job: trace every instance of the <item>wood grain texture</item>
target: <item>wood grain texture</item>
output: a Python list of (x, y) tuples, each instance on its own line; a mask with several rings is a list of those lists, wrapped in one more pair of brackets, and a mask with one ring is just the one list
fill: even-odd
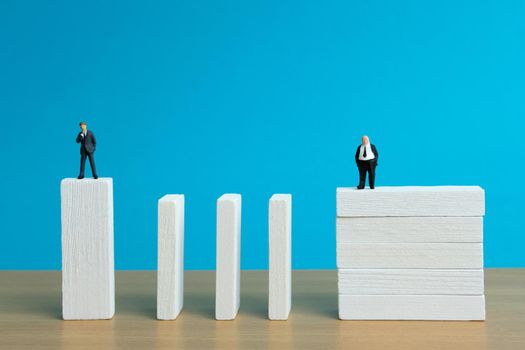
[(217, 201), (216, 273), (216, 305), (215, 316), (217, 320), (233, 320), (237, 315), (240, 303), (240, 253), (241, 231), (241, 195), (237, 194), (223, 194)]
[(464, 269), (460, 270), (456, 269), (338, 269), (338, 290), (339, 294), (348, 295), (484, 295), (484, 278), (482, 269)]
[(460, 320), (464, 321), (473, 320), (485, 320), (485, 296), (479, 296), (435, 295), (339, 295), (339, 318), (342, 320)]
[(525, 343), (525, 269), (486, 269), (485, 273), (487, 318), (485, 322), (420, 321), (342, 321), (338, 319), (337, 274), (335, 270), (316, 271), (312, 270), (293, 270), (293, 309), (287, 322), (270, 321), (267, 317), (268, 271), (242, 271), (241, 286), (242, 305), (234, 322), (218, 322), (214, 320), (215, 271), (185, 271), (184, 309), (175, 322), (156, 321), (156, 271), (116, 271), (116, 299), (118, 314), (111, 320), (63, 322), (61, 318), (61, 273), (57, 271), (0, 271), (0, 349), (19, 350), (28, 349), (95, 349), (99, 350), (114, 349), (130, 350), (143, 349), (256, 349), (368, 349), (493, 350), (524, 350)]
[(442, 269), (446, 268), (459, 269), (463, 268), (478, 269), (483, 268), (483, 248), (482, 243), (337, 243), (337, 268), (438, 268)]
[(274, 194), (269, 201), (269, 286), (268, 317), (272, 320), (287, 320), (291, 309), (291, 241), (292, 217), (292, 196), (289, 194)]
[(184, 195), (165, 195), (158, 202), (158, 258), (157, 281), (157, 318), (163, 320), (173, 320), (177, 318), (183, 306), (184, 270), (184, 212), (185, 200)]
[(340, 217), (336, 219), (336, 238), (338, 243), (412, 243), (416, 242), (435, 243), (469, 242), (483, 242), (483, 217)]
[(115, 310), (114, 270), (113, 185), (111, 178), (87, 179), (80, 180), (69, 178), (61, 180), (61, 216), (62, 238), (62, 273), (63, 319), (68, 320), (80, 320), (109, 319), (113, 317)]
[(374, 190), (358, 190), (354, 188), (337, 188), (336, 195), (337, 217), (346, 217), (423, 216), (483, 216), (485, 211), (484, 204), (484, 190), (478, 186), (402, 186), (400, 187), (378, 187)]

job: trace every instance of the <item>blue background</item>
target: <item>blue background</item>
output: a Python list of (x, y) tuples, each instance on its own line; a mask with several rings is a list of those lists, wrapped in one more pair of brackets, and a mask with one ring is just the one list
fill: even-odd
[(167, 192), (186, 194), (186, 267), (190, 269), (213, 269), (215, 264), (215, 201), (223, 192), (243, 193), (242, 267), (249, 270), (267, 268), (267, 201), (272, 193), (293, 193), (293, 268), (335, 268), (335, 187), (355, 185), (358, 177), (352, 157), (363, 133), (369, 134), (381, 153), (377, 180), (380, 185), (480, 185), (486, 189), (485, 265), (489, 267), (525, 267), (525, 209), (523, 200), (525, 88), (525, 1), (268, 1), (41, 1), (1, 0), (0, 5), (1, 230), (0, 269), (59, 269), (61, 265), (59, 181), (78, 174), (79, 150), (74, 141), (80, 120), (86, 120), (98, 139), (96, 159), (100, 175), (114, 177), (116, 267), (120, 269), (154, 269), (156, 265), (156, 201)]

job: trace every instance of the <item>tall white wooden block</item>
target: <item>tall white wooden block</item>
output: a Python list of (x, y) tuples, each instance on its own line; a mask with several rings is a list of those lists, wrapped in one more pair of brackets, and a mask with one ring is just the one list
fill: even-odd
[(241, 228), (241, 195), (237, 194), (223, 194), (217, 201), (216, 272), (216, 302), (215, 315), (217, 320), (231, 320), (235, 318), (238, 312), (240, 301), (240, 250)]
[(158, 201), (158, 260), (157, 283), (157, 318), (161, 320), (172, 320), (176, 319), (183, 307), (184, 262), (184, 195), (166, 195)]
[(269, 309), (269, 319), (274, 320), (287, 320), (291, 309), (291, 234), (292, 212), (292, 196), (289, 194), (274, 194), (269, 201)]
[(62, 289), (63, 319), (68, 320), (82, 320), (109, 319), (113, 317), (115, 308), (114, 272), (114, 237), (113, 214), (113, 184), (111, 178), (87, 179), (79, 180), (71, 178), (61, 180), (61, 216), (62, 238)]

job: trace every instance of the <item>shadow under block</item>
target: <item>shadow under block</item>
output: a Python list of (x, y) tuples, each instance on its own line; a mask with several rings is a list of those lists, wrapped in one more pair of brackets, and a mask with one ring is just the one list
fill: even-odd
[(114, 262), (113, 188), (112, 178), (87, 179), (79, 180), (71, 178), (61, 180), (61, 217), (62, 239), (62, 311), (64, 320), (81, 320), (112, 319), (115, 309)]
[(485, 300), (484, 295), (468, 296), (470, 295), (339, 295), (339, 318), (347, 320), (465, 320), (485, 320)]
[(291, 309), (291, 238), (292, 216), (292, 196), (289, 194), (274, 194), (269, 201), (269, 293), (268, 314), (269, 320), (287, 320)]
[(225, 194), (217, 200), (216, 255), (216, 287), (215, 316), (217, 320), (234, 320), (239, 310), (240, 298), (240, 251), (241, 229), (241, 195), (237, 194)]
[(401, 216), (483, 216), (485, 211), (484, 200), (484, 190), (478, 186), (404, 186), (400, 187), (379, 187), (373, 190), (358, 190), (354, 188), (337, 188), (336, 194), (337, 212), (337, 217), (378, 217)]
[(157, 280), (157, 318), (161, 320), (172, 320), (176, 319), (183, 307), (184, 273), (184, 218), (185, 200), (184, 195), (165, 195), (158, 202), (158, 257)]

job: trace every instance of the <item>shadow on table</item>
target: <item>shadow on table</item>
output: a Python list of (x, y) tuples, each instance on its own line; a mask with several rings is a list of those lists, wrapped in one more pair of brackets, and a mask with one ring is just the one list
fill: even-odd
[(133, 293), (127, 292), (129, 293), (120, 293), (116, 295), (115, 315), (130, 315), (141, 316), (149, 318), (156, 319), (156, 296), (151, 293), (138, 293), (140, 292)]
[(214, 319), (215, 317), (215, 299), (214, 295), (207, 293), (191, 293), (187, 292), (189, 293), (185, 293), (184, 301), (184, 305), (183, 309), (186, 314), (193, 314), (207, 318)]
[(324, 293), (314, 292), (310, 293), (306, 292), (293, 293), (292, 304), (292, 313), (294, 309), (298, 312), (308, 315), (333, 319), (338, 319), (337, 298), (336, 292), (332, 293)]
[(19, 293), (7, 294), (2, 294), (2, 302), (0, 308), (0, 313), (5, 314), (12, 314), (25, 315), (28, 317), (36, 317), (50, 318), (58, 320), (62, 320), (62, 311), (61, 298), (60, 294), (44, 294), (35, 292), (27, 293)]

